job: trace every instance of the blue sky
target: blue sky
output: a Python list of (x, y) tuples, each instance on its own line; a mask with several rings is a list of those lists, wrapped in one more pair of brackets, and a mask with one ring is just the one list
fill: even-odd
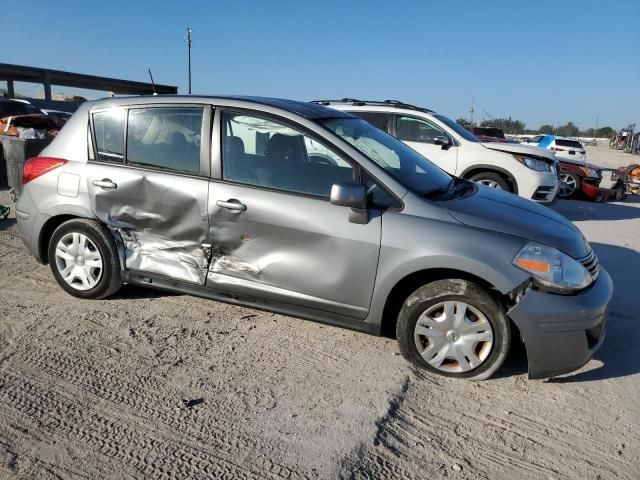
[[(640, 0), (618, 0), (612, 3), (585, 1), (426, 1), (384, 0), (261, 1), (253, 0), (201, 1), (180, 0), (83, 2), (31, 0), (15, 11), (0, 9), (0, 34), (4, 42), (0, 62), (37, 66), (144, 81), (150, 66), (157, 83), (175, 84), (186, 94), (186, 53), (184, 27), (193, 28), (193, 93), (266, 95), (298, 99), (335, 98), (397, 99), (433, 108), (453, 118), (466, 116), (475, 97), (476, 119), (506, 116), (524, 120), (529, 127), (573, 121), (582, 128), (608, 125), (619, 128), (633, 122), (640, 123)], [(19, 85), (33, 93), (40, 87)]]

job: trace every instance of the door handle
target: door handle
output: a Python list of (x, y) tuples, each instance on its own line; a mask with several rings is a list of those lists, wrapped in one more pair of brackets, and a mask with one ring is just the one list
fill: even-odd
[(227, 200), (229, 201), (217, 200), (216, 205), (221, 208), (224, 208), (229, 210), (242, 212), (247, 210), (247, 206), (239, 201), (234, 199)]
[(98, 180), (93, 180), (92, 183), (93, 186), (99, 187), (105, 190), (110, 190), (115, 189), (117, 188), (117, 184), (110, 180), (105, 178), (106, 179)]

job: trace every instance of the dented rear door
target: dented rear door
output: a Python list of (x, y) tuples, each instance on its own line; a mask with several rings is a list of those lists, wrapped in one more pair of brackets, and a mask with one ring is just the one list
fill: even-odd
[(91, 200), (91, 206), (97, 218), (116, 231), (124, 247), (126, 269), (143, 272), (201, 285), (205, 283), (208, 260), (208, 241), (209, 229), (207, 209), (210, 140), (209, 128), (211, 116), (211, 107), (200, 105), (140, 105), (92, 112), (92, 158), (87, 165), (87, 186)]

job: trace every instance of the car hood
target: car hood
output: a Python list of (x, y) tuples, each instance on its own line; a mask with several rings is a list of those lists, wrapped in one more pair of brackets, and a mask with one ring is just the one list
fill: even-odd
[(564, 158), (563, 158), (559, 160), (560, 166), (564, 163), (590, 168), (597, 170), (602, 170), (606, 168), (599, 166), (589, 163), (585, 161), (576, 160), (572, 160)]
[(516, 236), (548, 245), (556, 248), (577, 259), (583, 258), (589, 253), (590, 247), (581, 232), (565, 217), (548, 208), (513, 194), (479, 185), (475, 194), (461, 198), (453, 198), (439, 203), (444, 208), (459, 222), (466, 225)]
[(551, 150), (533, 146), (514, 143), (485, 142), (481, 144), (490, 149), (510, 153), (514, 153), (523, 155), (527, 155), (544, 158), (553, 162), (555, 161), (555, 153)]

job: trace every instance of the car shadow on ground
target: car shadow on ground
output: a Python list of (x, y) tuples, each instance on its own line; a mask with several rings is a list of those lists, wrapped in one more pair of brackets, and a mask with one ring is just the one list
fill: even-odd
[(13, 227), (16, 223), (16, 219), (14, 218), (9, 218), (5, 219), (0, 219), (0, 230), (7, 230)]
[(148, 288), (135, 285), (125, 285), (116, 293), (108, 298), (111, 299), (118, 300), (141, 299), (153, 299), (181, 295), (180, 293), (151, 288)]
[(548, 380), (557, 383), (568, 383), (601, 380), (629, 376), (640, 372), (640, 363), (637, 358), (640, 347), (640, 311), (634, 307), (638, 293), (638, 280), (640, 276), (640, 253), (628, 248), (605, 244), (593, 243), (591, 244), (599, 258), (601, 266), (605, 268), (612, 278), (614, 286), (614, 295), (609, 307), (606, 328), (606, 338), (601, 348), (595, 353), (594, 358), (603, 363), (599, 367), (580, 372), (576, 374)]
[(640, 218), (640, 196), (628, 195), (624, 202), (612, 203), (603, 202), (603, 203), (578, 200), (560, 200), (550, 208), (566, 217), (572, 221), (616, 220), (623, 220)]

